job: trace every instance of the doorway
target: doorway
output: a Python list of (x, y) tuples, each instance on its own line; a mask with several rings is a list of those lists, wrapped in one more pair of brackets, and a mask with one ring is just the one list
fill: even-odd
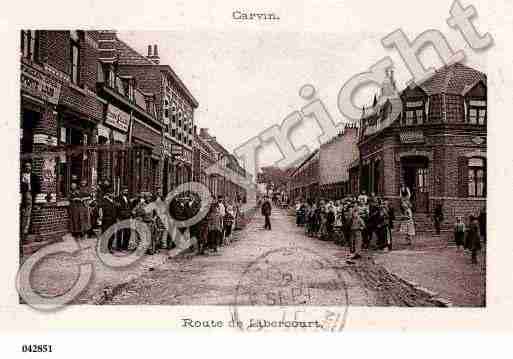
[(24, 109), (22, 113), (21, 124), (21, 128), (20, 149), (22, 154), (27, 154), (32, 153), (33, 149), (33, 132), (36, 125), (40, 120), (40, 113), (35, 111), (29, 110)]
[(429, 212), (429, 194), (428, 190), (429, 174), (429, 159), (423, 156), (413, 156), (409, 157), (401, 158), (402, 182), (410, 189), (411, 195), (411, 201), (414, 211), (424, 213)]

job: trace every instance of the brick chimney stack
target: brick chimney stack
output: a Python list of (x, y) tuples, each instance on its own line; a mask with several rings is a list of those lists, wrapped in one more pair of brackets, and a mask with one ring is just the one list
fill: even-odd
[(160, 61), (160, 59), (158, 53), (158, 48), (156, 44), (154, 44), (153, 47), (153, 54), (152, 51), (152, 45), (148, 45), (148, 53), (147, 58), (154, 63), (158, 65)]
[(200, 131), (199, 136), (202, 138), (206, 138), (210, 137), (208, 132), (208, 128), (200, 128)]

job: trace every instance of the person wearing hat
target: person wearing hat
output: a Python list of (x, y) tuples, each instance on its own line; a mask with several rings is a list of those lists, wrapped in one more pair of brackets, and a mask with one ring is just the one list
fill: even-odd
[(466, 228), (461, 216), (457, 216), (459, 217), (456, 217), (456, 222), (454, 226), (454, 238), (458, 251), (464, 244), (464, 240)]
[(35, 198), (36, 194), (40, 192), (40, 183), (38, 178), (32, 171), (32, 167), (30, 162), (26, 162), (23, 167), (23, 168), (20, 180), (21, 204), (21, 232), (24, 237), (28, 235), (31, 223), (31, 216), (32, 212), (33, 200)]
[(271, 230), (271, 226), (270, 217), (272, 209), (271, 203), (268, 196), (266, 196), (262, 205), (261, 209), (262, 215), (263, 215), (265, 219), (264, 228), (265, 229)]
[[(110, 185), (104, 187), (103, 194), (99, 201), (99, 207), (98, 220), (101, 225), (102, 233), (105, 233), (111, 226), (116, 225), (117, 217), (117, 207), (115, 199), (113, 195), (109, 190), (110, 189)], [(114, 240), (117, 235), (116, 230), (114, 230), (113, 234), (108, 238), (107, 243), (107, 248), (111, 253), (113, 249)]]
[[(131, 218), (131, 204), (128, 195), (128, 187), (123, 187), (120, 195), (117, 199), (118, 215), (118, 221), (126, 220)], [(122, 250), (126, 250), (128, 249), (130, 233), (130, 228), (123, 228), (118, 235), (117, 242), (117, 249)]]

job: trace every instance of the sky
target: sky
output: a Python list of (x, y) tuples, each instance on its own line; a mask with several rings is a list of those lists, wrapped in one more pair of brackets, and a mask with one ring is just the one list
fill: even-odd
[[(376, 21), (376, 13), (367, 23), (365, 13), (369, 10), (362, 6), (351, 6), (352, 18), (341, 17), (340, 23), (341, 29), (336, 29), (336, 23), (325, 26), (305, 26), (292, 31), (290, 27), (263, 30), (256, 26), (238, 27), (198, 27), (180, 28), (169, 31), (118, 31), (118, 37), (143, 54), (147, 52), (147, 44), (158, 44), (161, 64), (169, 64), (175, 71), (198, 101), (199, 106), (194, 115), (198, 128), (204, 127), (231, 151), (272, 125), (280, 124), (286, 116), (304, 106), (307, 102), (297, 95), (304, 84), (312, 84), (334, 120), (338, 122), (343, 119), (336, 105), (338, 93), (346, 81), (356, 74), (366, 71), (385, 56), (390, 56), (394, 62), (395, 76), (399, 89), (403, 89), (411, 76), (396, 50), (384, 48), (379, 40), (393, 31), (400, 25), (410, 39), (430, 28), (439, 29), (447, 38), (453, 50), (463, 49), (466, 54), (466, 64), (486, 73), (486, 53), (473, 53), (458, 32), (451, 30), (445, 22), (449, 14), (449, 3), (436, 3), (440, 12), (433, 11), (419, 18), (406, 19), (399, 13), (386, 14), (380, 21)], [(313, 119), (305, 119), (299, 127), (292, 131), (290, 138), (296, 148), (306, 144), (311, 151), (320, 145), (317, 138), (322, 132)], [(262, 166), (269, 165), (280, 159), (281, 155), (275, 144), (268, 142), (258, 154), (258, 164)], [(369, 105), (378, 88), (371, 86), (360, 91), (355, 98), (356, 106)], [(427, 66), (441, 67), (442, 63), (433, 50), (428, 47), (419, 56)], [(339, 11), (341, 16), (345, 14), (343, 4), (335, 8), (316, 9), (309, 19), (322, 21), (325, 11)], [(405, 11), (417, 11), (413, 8)]]

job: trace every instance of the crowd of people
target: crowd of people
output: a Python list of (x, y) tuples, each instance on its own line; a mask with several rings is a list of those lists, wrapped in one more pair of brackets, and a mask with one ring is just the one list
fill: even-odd
[(392, 249), (392, 230), (395, 217), (393, 209), (388, 202), (378, 198), (373, 192), (369, 197), (363, 191), (359, 196), (347, 197), (341, 200), (331, 201), (320, 199), (316, 201), (300, 201), (296, 203), (296, 225), (304, 226), (306, 235), (310, 237), (316, 237), (322, 240), (331, 240), (340, 245), (348, 246), (352, 254), (351, 259), (359, 259), (363, 249), (370, 249), (374, 234), (377, 239), (374, 247), (379, 250)]
[[(132, 251), (138, 246), (140, 239), (136, 231), (131, 231), (131, 227), (116, 228), (116, 224), (125, 220), (134, 219), (144, 222), (148, 227), (151, 237), (147, 254), (154, 254), (163, 249), (173, 249), (176, 245), (175, 240), (167, 230), (156, 208), (147, 204), (163, 200), (160, 195), (146, 192), (129, 196), (128, 188), (124, 187), (118, 196), (114, 195), (109, 181), (104, 181), (93, 194), (88, 191), (87, 184), (84, 180), (79, 187), (76, 182), (72, 182), (70, 196), (70, 213), (71, 233), (77, 239), (84, 239), (88, 236), (104, 233), (110, 229), (107, 248), (110, 252), (119, 251)], [(227, 200), (222, 197), (218, 197), (211, 206), (206, 216), (197, 223), (189, 227), (190, 236), (198, 238), (197, 250), (198, 254), (204, 254), (208, 251), (217, 252), (219, 247), (231, 243), (232, 233), (237, 221), (240, 217), (238, 201)], [(193, 217), (199, 210), (201, 206), (201, 198), (193, 192), (188, 192), (177, 198), (173, 198), (168, 209), (171, 216), (179, 222)], [(177, 228), (182, 234), (187, 228)]]
[[(298, 200), (295, 205), (296, 225), (304, 227), (306, 236), (326, 240), (332, 240), (337, 244), (349, 247), (351, 254), (350, 261), (361, 258), (363, 250), (373, 249), (378, 250), (393, 250), (393, 229), (395, 220), (400, 224), (399, 233), (404, 235), (404, 241), (406, 245), (412, 245), (416, 234), (414, 214), (410, 191), (405, 186), (400, 189), (400, 209), (397, 218), (393, 207), (388, 201), (377, 197), (373, 192), (369, 197), (364, 190), (357, 196), (351, 196), (335, 201), (319, 199), (307, 201)], [(454, 227), (454, 238), (457, 248), (464, 248), (471, 253), (472, 263), (477, 263), (477, 254), (481, 249), (481, 241), (485, 239), (486, 227), (486, 214), (483, 208), (478, 216), (470, 215), (467, 229), (462, 218), (458, 217)], [(433, 221), (436, 235), (440, 235), (441, 227), (444, 219), (442, 205), (436, 205), (433, 214)]]
[(208, 213), (204, 218), (191, 228), (191, 236), (195, 235), (198, 240), (198, 245), (196, 249), (198, 255), (214, 255), (219, 254), (221, 247), (227, 246), (236, 240), (233, 234), (233, 230), (237, 227), (242, 216), (240, 210), (240, 206), (238, 201), (225, 200), (222, 196), (217, 198), (219, 199), (211, 204)]

